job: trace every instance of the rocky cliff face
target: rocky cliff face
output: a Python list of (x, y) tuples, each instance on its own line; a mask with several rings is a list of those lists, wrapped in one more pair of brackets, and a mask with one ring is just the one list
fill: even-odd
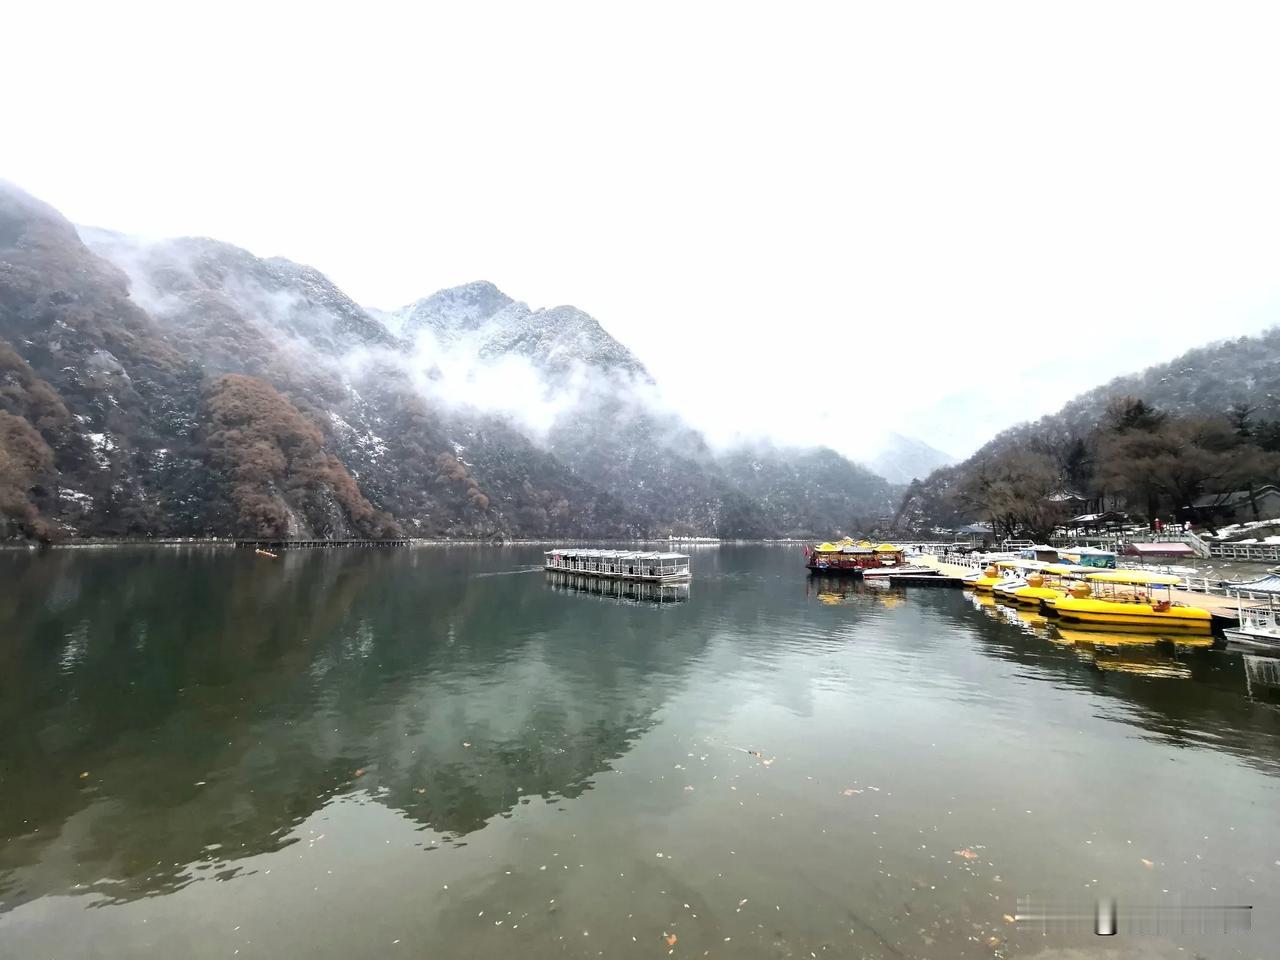
[(363, 309), (315, 269), (199, 237), (145, 243), (104, 230), (77, 230), (52, 208), (7, 185), (0, 186), (0, 532), (41, 537), (107, 535), (389, 536), (615, 538), (679, 534), (751, 537), (842, 530), (890, 510), (892, 490), (884, 480), (829, 451), (788, 451), (770, 447), (720, 454), (664, 404), (645, 366), (590, 316), (570, 306), (533, 310), (483, 281), (444, 291), (387, 314)]

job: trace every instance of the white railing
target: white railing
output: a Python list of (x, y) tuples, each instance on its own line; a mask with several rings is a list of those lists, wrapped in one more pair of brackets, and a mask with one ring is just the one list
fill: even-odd
[(1206, 577), (1184, 577), (1178, 585), (1178, 589), (1193, 592), (1234, 598), (1238, 596), (1245, 600), (1252, 601), (1270, 601), (1276, 598), (1276, 594), (1265, 591), (1250, 591), (1226, 585), (1221, 581), (1212, 581)]
[(1050, 545), (1060, 548), (1065, 547), (1093, 547), (1119, 553), (1126, 540), (1120, 536), (1108, 535), (1094, 535), (1090, 536), (1066, 537), (1052, 537), (1049, 541)]
[(1211, 557), (1226, 559), (1271, 562), (1280, 561), (1280, 544), (1240, 544), (1227, 542), (1225, 543), (1211, 543), (1207, 544)]
[(1190, 530), (1186, 530), (1183, 535), (1185, 542), (1192, 546), (1198, 555), (1206, 558), (1212, 556), (1212, 547), (1209, 543)]
[(959, 566), (974, 570), (981, 570), (987, 566), (987, 562), (979, 560), (976, 554), (967, 552), (963, 553), (953, 552), (949, 550), (929, 553), (939, 562), (955, 566)]
[(1023, 539), (1014, 539), (1008, 538), (1001, 542), (1002, 550), (1010, 552), (1029, 548), (1035, 545), (1035, 541)]

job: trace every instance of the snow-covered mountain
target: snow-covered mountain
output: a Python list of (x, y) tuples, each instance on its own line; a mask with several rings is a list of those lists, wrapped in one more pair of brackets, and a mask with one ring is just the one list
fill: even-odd
[(937, 469), (956, 462), (953, 457), (919, 440), (896, 433), (891, 433), (883, 449), (867, 463), (877, 473), (893, 483), (906, 484), (917, 478), (924, 478)]
[(643, 365), (626, 347), (605, 331), (593, 317), (570, 305), (534, 310), (506, 295), (490, 282), (479, 281), (437, 292), (390, 313), (405, 336), (412, 337), (428, 330), (440, 344), (449, 347), (463, 346), (482, 360), (514, 355), (528, 358), (546, 374), (564, 374), (576, 364), (650, 379)]
[[(200, 237), (144, 242), (105, 231), (75, 228), (50, 206), (0, 183), (0, 525), (0, 535), (244, 535), (325, 537), (390, 536), (609, 538), (680, 534), (748, 537), (849, 531), (890, 511), (893, 489), (883, 479), (831, 452), (761, 448), (720, 454), (671, 407), (641, 362), (590, 315), (570, 306), (534, 310), (483, 281), (443, 291), (386, 314), (362, 308), (315, 269)], [(820, 473), (822, 497), (810, 495)]]

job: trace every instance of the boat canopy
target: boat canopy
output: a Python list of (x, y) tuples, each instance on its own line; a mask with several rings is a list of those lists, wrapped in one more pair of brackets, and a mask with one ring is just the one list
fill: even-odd
[(1233, 590), (1240, 591), (1271, 593), (1280, 594), (1280, 575), (1270, 574), (1253, 580), (1245, 581), (1231, 581), (1227, 583), (1227, 587)]
[(838, 552), (840, 548), (836, 545), (829, 542), (823, 542), (815, 548), (817, 552), (826, 553)]
[(1151, 556), (1173, 556), (1186, 557), (1195, 556), (1195, 551), (1189, 543), (1177, 542), (1136, 543), (1129, 543), (1128, 551), (1140, 557)]
[(1116, 583), (1138, 585), (1154, 585), (1173, 586), (1182, 582), (1180, 577), (1168, 575), (1126, 570), (1110, 570), (1087, 574), (1086, 579), (1093, 582)]
[(1080, 573), (1094, 572), (1097, 568), (1084, 567), (1068, 564), (1049, 564), (1043, 567), (1044, 572), (1059, 576), (1068, 576)]
[(614, 561), (629, 560), (672, 561), (689, 559), (688, 555), (676, 553), (627, 551), (594, 549), (545, 550), (544, 555), (550, 557), (609, 560)]
[(873, 549), (877, 552), (899, 552), (900, 548), (888, 543), (883, 543)]

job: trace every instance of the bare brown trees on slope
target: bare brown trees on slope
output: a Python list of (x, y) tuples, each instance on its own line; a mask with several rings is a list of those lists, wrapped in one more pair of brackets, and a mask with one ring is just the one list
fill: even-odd
[(403, 534), (390, 515), (376, 511), (362, 495), (354, 479), (337, 458), (325, 450), (321, 431), (270, 385), (253, 377), (229, 373), (213, 381), (206, 397), (207, 421), (205, 444), (211, 466), (225, 479), (238, 533), (255, 537), (379, 538)]

